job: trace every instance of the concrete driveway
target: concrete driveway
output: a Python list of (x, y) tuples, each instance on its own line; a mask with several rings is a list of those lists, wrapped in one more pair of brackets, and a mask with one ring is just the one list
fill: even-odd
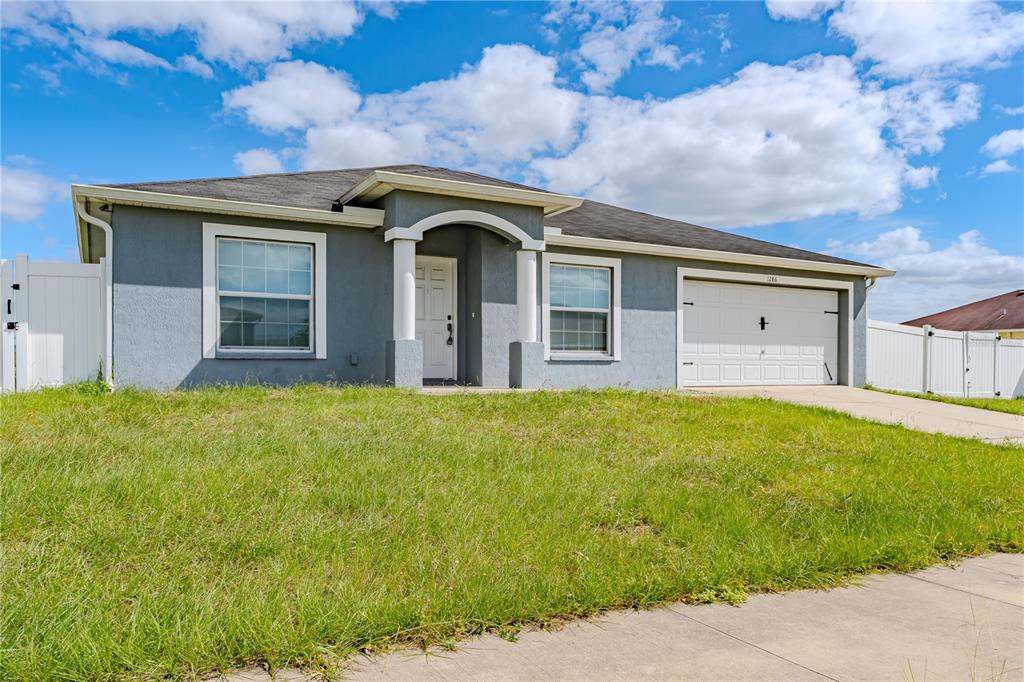
[(786, 594), (755, 596), (739, 607), (718, 604), (700, 606), (674, 605), (647, 611), (618, 611), (592, 621), (574, 622), (555, 632), (527, 631), (513, 643), (491, 635), (462, 642), (457, 651), (405, 651), (357, 661), (343, 676), (349, 680), (616, 680), (641, 679), (758, 680), (1024, 680), (1024, 555), (995, 555), (966, 561), (957, 568), (936, 567), (913, 574), (866, 578), (860, 586), (827, 591), (803, 591)]
[(901, 424), (908, 428), (927, 432), (976, 438), (995, 443), (1009, 442), (1024, 446), (1024, 417), (1010, 414), (844, 386), (759, 386), (755, 387), (724, 387), (689, 389), (697, 392), (728, 396), (756, 396), (805, 405), (812, 405), (834, 409), (862, 418), (885, 423)]

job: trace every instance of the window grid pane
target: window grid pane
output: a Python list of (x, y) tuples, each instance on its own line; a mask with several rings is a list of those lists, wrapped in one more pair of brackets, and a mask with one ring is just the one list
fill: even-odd
[(609, 353), (609, 333), (611, 272), (610, 268), (593, 266), (558, 264), (551, 264), (549, 271), (550, 319), (550, 345), (553, 352), (564, 352)]
[(306, 296), (312, 294), (312, 246), (303, 244), (287, 244), (240, 239), (218, 238), (218, 286), (221, 291), (282, 294)]
[[(309, 350), (312, 306), (312, 246), (307, 244), (290, 244), (243, 239), (217, 238), (218, 290), (237, 294), (219, 294), (220, 332), (220, 346), (224, 348)], [(262, 293), (284, 295), (288, 298), (271, 298), (255, 295)]]
[(276, 299), (230, 296), (220, 296), (221, 348), (247, 348), (308, 349), (311, 306), (311, 300)]
[(555, 310), (550, 311), (551, 328), (551, 351), (608, 352), (608, 340), (607, 327), (608, 313)]
[(554, 264), (550, 265), (550, 306), (558, 308), (577, 308), (601, 310), (608, 310), (610, 302), (610, 275), (609, 268), (602, 267)]

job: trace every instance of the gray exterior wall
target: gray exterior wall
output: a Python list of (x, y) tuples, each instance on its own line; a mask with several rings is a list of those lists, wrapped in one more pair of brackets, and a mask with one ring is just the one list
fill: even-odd
[[(586, 386), (590, 387), (617, 386), (636, 388), (674, 388), (676, 384), (676, 344), (677, 268), (684, 267), (736, 272), (798, 276), (854, 282), (854, 360), (853, 385), (863, 386), (865, 379), (867, 316), (865, 301), (865, 283), (863, 277), (838, 276), (829, 274), (650, 256), (574, 249), (549, 248), (549, 253), (571, 253), (621, 258), (621, 361), (547, 361), (546, 384), (553, 387)], [(840, 382), (846, 382), (847, 294), (841, 290), (839, 324), (839, 360)]]
[[(117, 385), (170, 388), (207, 383), (330, 381), (345, 383), (384, 383), (385, 351), (392, 329), (392, 247), (383, 241), (382, 231), (121, 206), (114, 211), (114, 378)], [(202, 355), (202, 222), (327, 232), (327, 359), (204, 359)], [(546, 361), (543, 384), (549, 387), (591, 387), (674, 388), (676, 380), (676, 268), (685, 267), (803, 276), (854, 282), (853, 385), (864, 385), (867, 313), (863, 278), (606, 252), (553, 248), (548, 251), (621, 258), (621, 361)], [(427, 232), (416, 253), (458, 259), (458, 380), (472, 385), (507, 386), (509, 381), (509, 344), (516, 340), (516, 252), (519, 246), (496, 234), (474, 226), (446, 226)], [(476, 208), (503, 216), (536, 237), (544, 230), (540, 210), (446, 197), (393, 192), (382, 202), (392, 225), (408, 226), (429, 214), (459, 208)], [(847, 296), (841, 291), (839, 325), (840, 381), (847, 381), (846, 324)]]
[(510, 221), (535, 239), (543, 239), (543, 213), (542, 208), (433, 194), (418, 193), (404, 190), (391, 191), (374, 205), (385, 210), (385, 227), (410, 227), (421, 219), (443, 212), (455, 210), (477, 210), (495, 215)]
[[(264, 382), (286, 384), (304, 381), (333, 381), (349, 383), (383, 383), (386, 343), (392, 332), (392, 250), (377, 231), (357, 228), (333, 228), (311, 224), (124, 206), (116, 206), (112, 220), (115, 258), (113, 264), (114, 384), (169, 389), (206, 383)], [(202, 229), (203, 221), (327, 233), (327, 359), (204, 359), (202, 345)]]

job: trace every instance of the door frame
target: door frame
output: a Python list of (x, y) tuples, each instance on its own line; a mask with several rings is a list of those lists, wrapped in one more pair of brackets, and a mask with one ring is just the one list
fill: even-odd
[[(834, 290), (847, 293), (847, 331), (846, 338), (847, 352), (844, 382), (837, 375), (836, 384), (852, 385), (853, 371), (853, 282), (837, 280), (748, 272), (733, 272), (700, 268), (677, 267), (676, 339), (676, 383), (677, 389), (685, 388), (682, 378), (682, 343), (684, 328), (684, 294), (686, 278), (704, 280), (773, 286)], [(839, 340), (839, 334), (837, 328), (837, 345)]]
[[(458, 382), (459, 336), (458, 303), (458, 259), (453, 257), (424, 255), (417, 254), (414, 261), (417, 266), (422, 262), (431, 263), (429, 262), (450, 264), (452, 274), (451, 287), (452, 332), (453, 342), (452, 349), (453, 359), (451, 380)], [(424, 340), (423, 357), (427, 357)]]

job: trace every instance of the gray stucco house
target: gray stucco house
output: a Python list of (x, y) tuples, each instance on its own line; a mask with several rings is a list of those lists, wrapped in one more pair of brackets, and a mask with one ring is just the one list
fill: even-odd
[(866, 294), (874, 279), (894, 274), (884, 269), (469, 173), (415, 165), (226, 178), (72, 187), (82, 261), (104, 263), (106, 298), (105, 372), (115, 385), (169, 388), (208, 383), (329, 381), (414, 386), (440, 381), (479, 386), (668, 388), (720, 384), (863, 384), (865, 378)]

